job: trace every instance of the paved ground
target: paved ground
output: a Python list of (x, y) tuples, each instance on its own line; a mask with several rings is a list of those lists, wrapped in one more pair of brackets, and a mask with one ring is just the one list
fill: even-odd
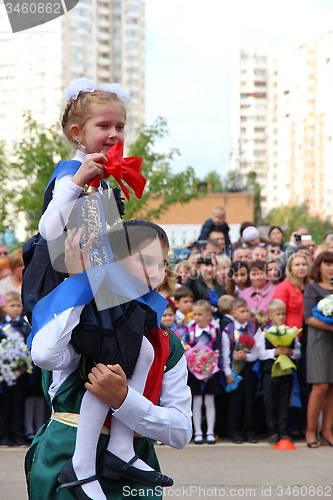
[[(188, 445), (184, 450), (177, 450), (164, 446), (156, 446), (163, 472), (173, 477), (176, 485), (164, 491), (164, 499), (173, 498), (197, 500), (208, 498), (251, 498), (256, 500), (266, 498), (273, 500), (286, 499), (333, 499), (333, 448), (324, 446), (313, 450), (307, 448), (304, 442), (296, 443), (296, 450), (275, 450), (263, 441), (256, 444), (246, 444), (238, 445), (221, 440), (215, 445)], [(0, 500), (27, 500), (23, 470), (23, 461), (26, 449), (10, 448), (0, 450)], [(138, 489), (136, 498), (143, 498)]]

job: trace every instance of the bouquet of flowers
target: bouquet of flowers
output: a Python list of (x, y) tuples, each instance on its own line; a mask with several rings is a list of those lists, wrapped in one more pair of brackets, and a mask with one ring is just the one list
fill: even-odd
[(261, 311), (255, 309), (251, 309), (250, 312), (250, 314), (256, 322), (257, 326), (261, 328), (266, 325), (268, 321), (268, 317)]
[[(244, 350), (242, 351), (249, 352), (255, 344), (255, 340), (253, 338), (246, 334), (242, 334), (240, 335), (238, 331), (234, 332), (236, 342), (234, 350), (237, 351)], [(246, 361), (244, 360), (238, 360), (232, 359), (232, 371), (234, 375), (238, 375), (245, 365)], [(235, 334), (238, 333), (238, 336)]]
[(3, 329), (4, 331), (7, 327), (11, 327), (6, 330), (6, 338), (1, 339), (0, 344), (0, 382), (5, 382), (9, 387), (15, 384), (17, 379), (23, 372), (32, 373), (32, 362), (28, 348), (21, 334), (9, 325), (8, 325)]
[[(265, 336), (274, 347), (289, 347), (295, 338), (302, 330), (295, 327), (289, 327), (285, 325), (274, 325), (269, 328), (264, 330)], [(287, 375), (292, 373), (292, 369), (296, 369), (297, 368), (288, 355), (284, 354), (279, 354), (272, 367), (272, 377)]]
[[(234, 350), (237, 351), (242, 350), (248, 352), (254, 347), (255, 341), (253, 338), (246, 334), (241, 334), (236, 329), (234, 332), (235, 341), (236, 341)], [(234, 380), (233, 384), (227, 384), (225, 389), (228, 393), (237, 388), (242, 378), (239, 374), (243, 367), (245, 366), (246, 360), (237, 360), (233, 358), (231, 367)]]
[(207, 381), (211, 375), (219, 371), (218, 362), (219, 355), (219, 351), (215, 349), (215, 351), (206, 345), (200, 340), (196, 345), (189, 349), (185, 353), (186, 359), (187, 361), (188, 369), (197, 379)]
[(312, 310), (312, 315), (326, 324), (331, 325), (333, 324), (333, 294), (329, 294), (331, 295), (328, 295), (318, 302), (317, 306), (313, 307)]

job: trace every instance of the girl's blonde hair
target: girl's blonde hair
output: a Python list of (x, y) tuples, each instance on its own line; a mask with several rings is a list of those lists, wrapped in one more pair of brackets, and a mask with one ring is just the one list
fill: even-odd
[(295, 258), (300, 257), (304, 258), (307, 264), (308, 268), (308, 272), (307, 276), (303, 279), (303, 282), (304, 286), (305, 286), (310, 283), (310, 273), (311, 267), (309, 258), (306, 254), (299, 252), (297, 252), (292, 254), (289, 258), (287, 262), (286, 269), (286, 279), (288, 279), (296, 288), (298, 285), (297, 281), (295, 278), (292, 274), (291, 267), (293, 262)]
[(123, 110), (126, 118), (126, 109), (124, 103), (117, 94), (110, 92), (97, 89), (93, 92), (81, 92), (76, 99), (71, 98), (67, 103), (67, 105), (64, 111), (61, 124), (62, 124), (63, 133), (72, 144), (77, 145), (77, 142), (70, 133), (70, 129), (74, 124), (81, 130), (83, 129), (88, 119), (91, 117), (93, 109), (97, 104), (112, 103), (120, 106)]

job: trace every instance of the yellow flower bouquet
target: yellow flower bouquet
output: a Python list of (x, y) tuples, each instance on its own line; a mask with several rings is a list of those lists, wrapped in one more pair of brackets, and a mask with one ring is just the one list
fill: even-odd
[[(289, 347), (298, 334), (303, 330), (295, 327), (289, 327), (285, 325), (274, 325), (269, 328), (264, 330), (265, 336), (274, 347)], [(292, 369), (297, 369), (296, 365), (293, 362), (287, 354), (279, 354), (272, 367), (272, 377), (287, 375), (292, 373)]]

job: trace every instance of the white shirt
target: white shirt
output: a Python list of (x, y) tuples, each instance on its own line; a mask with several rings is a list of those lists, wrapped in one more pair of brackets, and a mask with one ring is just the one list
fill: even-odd
[[(128, 391), (127, 396), (121, 407), (114, 412), (113, 416), (125, 423), (128, 427), (144, 436), (158, 440), (177, 448), (182, 448), (190, 441), (192, 434), (191, 411), (191, 394), (187, 382), (187, 365), (184, 355), (173, 368), (163, 374), (163, 378), (159, 406), (155, 405), (134, 389), (130, 387), (130, 379), (128, 383)], [(79, 366), (80, 357), (69, 342), (71, 337), (72, 329), (78, 324), (83, 305), (68, 309), (56, 316), (38, 332), (33, 339), (31, 352), (34, 362), (43, 369), (52, 370), (52, 383), (49, 390), (51, 400), (65, 379)]]
[[(222, 333), (222, 352), (223, 366), (223, 370), (226, 376), (231, 375), (232, 369), (231, 371), (230, 346), (230, 338), (228, 333), (224, 330)], [(258, 335), (261, 330), (259, 327), (254, 336), (255, 343), (251, 350), (246, 353), (246, 361), (251, 362), (258, 360), (258, 348), (257, 343), (258, 339)], [(241, 325), (238, 321), (234, 320), (235, 326), (235, 331), (242, 327), (247, 327), (247, 322)]]

